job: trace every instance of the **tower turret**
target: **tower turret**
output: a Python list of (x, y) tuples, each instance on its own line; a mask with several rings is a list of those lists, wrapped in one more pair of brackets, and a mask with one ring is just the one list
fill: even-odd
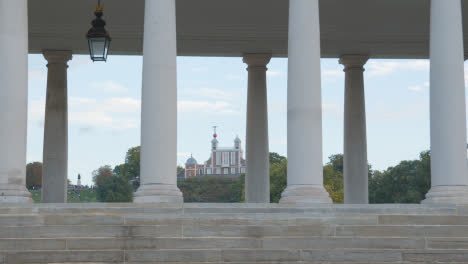
[(241, 141), (239, 137), (237, 135), (234, 141), (234, 145), (236, 149), (240, 149), (241, 145)]
[(212, 142), (211, 140), (212, 146), (212, 150), (216, 150), (218, 147), (218, 143), (216, 130), (217, 126), (212, 127), (214, 128), (214, 132)]

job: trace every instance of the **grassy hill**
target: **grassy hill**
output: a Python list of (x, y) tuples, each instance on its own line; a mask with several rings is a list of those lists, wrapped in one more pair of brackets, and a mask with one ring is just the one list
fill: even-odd
[[(67, 194), (67, 199), (68, 203), (81, 203), (94, 202), (98, 202), (97, 198), (96, 197), (96, 190), (86, 189), (83, 189), (79, 190), (69, 190)], [(35, 203), (40, 203), (41, 201), (41, 191), (35, 190), (30, 190), (33, 199)]]

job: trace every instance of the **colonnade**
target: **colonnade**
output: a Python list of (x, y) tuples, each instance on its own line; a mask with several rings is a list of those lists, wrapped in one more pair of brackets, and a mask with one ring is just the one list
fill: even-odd
[[(141, 185), (135, 195), (135, 203), (180, 203), (184, 200), (176, 182), (177, 117), (176, 22), (175, 0), (145, 0), (141, 133)], [(430, 84), (431, 159), (432, 187), (423, 203), (468, 203), (468, 167), (466, 149), (466, 122), (461, 1), (431, 0), (430, 53)], [(332, 203), (323, 183), (322, 121), (319, 0), (290, 0), (289, 29), (287, 111), (287, 154), (288, 158), (287, 187), (282, 196), (280, 203)], [(27, 57), (28, 51), (27, 0), (0, 0), (0, 79), (2, 83), (0, 89), (0, 202), (31, 202), (30, 195), (25, 186), (27, 99)], [(368, 204), (368, 174), (364, 74), (364, 67), (371, 54), (343, 54), (338, 61), (344, 66), (345, 82), (344, 125), (344, 181), (345, 203)], [(71, 51), (43, 51), (48, 63), (48, 73), (44, 152), (44, 202), (66, 202), (67, 156), (67, 102), (66, 63), (71, 57)], [(246, 155), (247, 162), (246, 191), (246, 202), (269, 203), (269, 163), (267, 92), (266, 71), (272, 54), (256, 54), (246, 53), (242, 59), (248, 66), (247, 124)]]

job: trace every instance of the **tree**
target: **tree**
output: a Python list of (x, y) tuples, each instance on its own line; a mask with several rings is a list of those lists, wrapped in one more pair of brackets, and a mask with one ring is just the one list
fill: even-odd
[(42, 174), (43, 166), (41, 162), (35, 162), (27, 164), (26, 169), (26, 186), (28, 189), (32, 189), (34, 187), (40, 187), (42, 184)]
[(431, 186), (430, 163), (430, 152), (428, 151), (420, 152), (420, 156), (418, 160), (406, 161), (402, 161), (397, 165), (382, 172), (376, 171), (369, 181), (369, 195), (371, 203), (420, 203), (425, 197), (425, 195)]
[[(340, 154), (330, 156), (330, 161), (323, 167), (324, 182), (324, 186), (330, 195), (334, 203), (343, 203), (344, 196), (343, 189), (343, 155)], [(284, 190), (287, 186), (287, 158), (279, 155), (276, 153), (270, 153), (270, 201), (273, 203), (278, 203)]]
[(276, 153), (270, 153), (270, 203), (278, 203), (284, 190), (287, 186), (287, 158)]
[(343, 154), (337, 154), (329, 157), (329, 161), (323, 168), (324, 187), (325, 187), (334, 203), (344, 203), (344, 192), (343, 187), (344, 189), (343, 170)]
[(114, 175), (111, 166), (107, 165), (106, 165), (99, 168), (92, 173), (93, 177), (93, 183), (94, 181), (95, 185), (98, 185), (106, 178), (112, 177)]
[(100, 180), (96, 191), (97, 195), (97, 199), (101, 202), (132, 202), (133, 198), (133, 191), (132, 187), (124, 178), (116, 176), (111, 176), (109, 177), (105, 177)]
[(179, 173), (184, 170), (184, 167), (180, 166), (177, 166), (177, 173)]
[(285, 159), (286, 161), (286, 157), (282, 156), (277, 153), (273, 152), (270, 152), (269, 155), (269, 160), (270, 164), (281, 164)]
[(141, 148), (142, 147), (138, 146), (137, 147), (133, 147), (128, 150), (125, 157), (125, 163), (123, 164), (117, 165), (114, 169), (114, 174), (118, 175), (121, 177), (125, 178), (127, 181), (133, 179), (135, 180), (139, 178), (140, 174), (140, 156)]
[(183, 192), (184, 202), (201, 202), (224, 203), (230, 203), (241, 202), (243, 198), (244, 177), (231, 178), (227, 178), (215, 176), (209, 176), (205, 177), (199, 177), (187, 179), (184, 181), (178, 183), (178, 187)]

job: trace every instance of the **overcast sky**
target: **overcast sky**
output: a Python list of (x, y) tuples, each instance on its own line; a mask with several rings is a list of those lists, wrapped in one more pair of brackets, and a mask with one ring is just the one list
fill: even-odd
[[(68, 87), (69, 103), (69, 179), (75, 184), (79, 172), (82, 176), (82, 183), (91, 184), (91, 172), (104, 164), (113, 166), (123, 163), (127, 149), (140, 144), (140, 116), (142, 56), (109, 56), (107, 63), (92, 63), (88, 56), (76, 55), (69, 63)], [(400, 160), (416, 159), (421, 151), (429, 149), (429, 60), (370, 60), (365, 66), (365, 86), (367, 119), (368, 159), (373, 168), (381, 170), (397, 164)], [(192, 152), (200, 164), (209, 158), (213, 125), (218, 126), (218, 138), (221, 146), (232, 146), (235, 136), (239, 135), (245, 148), (245, 132), (247, 72), (241, 58), (187, 57), (178, 57), (178, 164), (183, 165)], [(343, 153), (343, 121), (344, 73), (337, 59), (322, 59), (323, 149), (324, 163), (331, 154)], [(42, 152), (47, 70), (46, 63), (42, 55), (29, 55), (29, 94), (28, 147), (27, 162), (42, 161)], [(274, 57), (268, 66), (268, 87), (270, 151), (286, 155), (286, 113), (287, 59)]]

